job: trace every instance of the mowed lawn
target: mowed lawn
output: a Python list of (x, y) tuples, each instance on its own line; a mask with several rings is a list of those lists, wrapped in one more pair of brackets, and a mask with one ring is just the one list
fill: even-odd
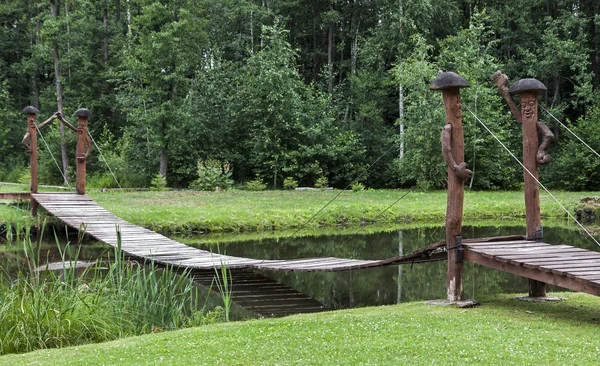
[[(446, 191), (370, 190), (357, 192), (347, 191), (271, 191), (255, 192), (233, 190), (219, 193), (186, 191), (110, 193), (90, 192), (91, 196), (101, 205), (127, 221), (162, 232), (208, 231), (212, 232), (229, 231), (250, 231), (292, 229), (301, 227), (316, 228), (337, 225), (352, 225), (368, 223), (444, 223), (447, 196)], [(464, 207), (464, 224), (483, 219), (506, 220), (525, 217), (525, 209), (522, 191), (504, 192), (466, 192)], [(563, 218), (567, 215), (549, 195), (541, 193), (542, 214), (544, 218)], [(562, 204), (571, 211), (581, 198), (600, 195), (598, 192), (558, 192), (554, 194)]]
[(1, 365), (232, 365), (494, 365), (597, 365), (600, 358), (600, 298), (582, 294), (560, 293), (555, 295), (569, 297), (568, 301), (553, 303), (532, 303), (513, 300), (514, 295), (499, 295), (484, 299), (481, 306), (471, 309), (432, 306), (419, 302), (396, 305), (292, 316), (278, 319), (267, 319), (211, 325), (201, 327), (123, 339), (113, 342), (58, 349), (37, 351), (27, 354), (0, 357)]

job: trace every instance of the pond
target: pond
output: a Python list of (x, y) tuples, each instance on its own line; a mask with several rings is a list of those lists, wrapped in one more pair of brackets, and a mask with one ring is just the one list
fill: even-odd
[[(262, 271), (258, 274), (284, 284), (315, 299), (328, 309), (338, 309), (392, 304), (404, 302), (446, 298), (446, 261), (338, 272), (292, 272)], [(410, 253), (429, 244), (445, 239), (444, 227), (423, 227), (421, 228), (401, 229), (373, 234), (329, 235), (239, 241), (233, 236), (222, 240), (219, 245), (206, 243), (211, 241), (211, 236), (176, 238), (181, 242), (203, 249), (235, 256), (262, 259), (286, 259), (330, 256), (344, 258), (367, 259), (382, 259)], [(475, 299), (483, 295), (498, 293), (527, 293), (528, 279), (465, 262), (463, 286), (466, 298)], [(572, 228), (556, 227), (545, 227), (544, 232), (544, 241), (551, 244), (567, 244), (591, 250), (600, 251), (599, 247), (586, 235)], [(512, 226), (468, 226), (463, 228), (463, 238), (470, 238), (521, 234), (525, 232), (524, 227)], [(14, 245), (3, 245), (0, 251), (0, 265), (5, 273), (15, 272), (26, 267), (22, 249)], [(102, 244), (87, 240), (79, 253), (79, 259), (95, 259), (113, 255), (113, 250)], [(42, 245), (40, 252), (40, 263), (60, 261), (60, 251), (53, 238)], [(73, 258), (76, 254), (76, 246), (72, 245), (67, 250), (66, 258)], [(69, 238), (58, 238), (61, 243), (77, 241), (77, 236), (72, 234)], [(549, 291), (556, 289), (550, 286)]]
[[(435, 262), (338, 272), (289, 272), (265, 271), (261, 273), (308, 295), (314, 298), (330, 309), (338, 309), (392, 304), (404, 302), (446, 298), (446, 261)], [(253, 258), (284, 259), (329, 256), (360, 259), (381, 259), (409, 253), (434, 242), (445, 240), (444, 227), (428, 227), (360, 235), (333, 235), (276, 239), (265, 239), (258, 241), (237, 242), (229, 244), (211, 245), (202, 244), (202, 240), (186, 239), (182, 241), (206, 250), (225, 252), (229, 255)], [(528, 282), (525, 278), (465, 262), (463, 286), (466, 298), (475, 299), (482, 295), (498, 293), (528, 293)], [(544, 228), (544, 241), (551, 244), (567, 244), (599, 252), (599, 247), (585, 234), (573, 229), (557, 227)], [(526, 228), (511, 226), (463, 227), (463, 238), (471, 238), (523, 234)], [(548, 290), (565, 291), (551, 286)]]

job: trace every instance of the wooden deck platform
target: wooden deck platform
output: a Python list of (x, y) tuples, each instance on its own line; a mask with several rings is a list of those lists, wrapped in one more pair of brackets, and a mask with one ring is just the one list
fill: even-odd
[(600, 253), (566, 245), (552, 245), (541, 242), (521, 240), (513, 241), (477, 243), (464, 243), (464, 259), (471, 262), (558, 286), (576, 291), (588, 293), (600, 297)]

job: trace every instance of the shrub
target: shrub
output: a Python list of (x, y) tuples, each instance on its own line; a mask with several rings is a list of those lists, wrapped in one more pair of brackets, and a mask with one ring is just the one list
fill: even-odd
[(320, 176), (316, 181), (314, 185), (315, 188), (327, 188), (328, 186), (328, 180), (326, 176)]
[(284, 179), (283, 185), (284, 189), (289, 190), (293, 190), (297, 188), (298, 186), (298, 181), (292, 178), (292, 177), (288, 177)]
[(155, 175), (151, 181), (150, 185), (150, 189), (153, 191), (161, 191), (168, 190), (166, 178), (159, 173)]
[(365, 190), (365, 185), (359, 182), (354, 182), (351, 187), (352, 191), (357, 192), (357, 191), (361, 191)]
[(245, 189), (251, 191), (263, 191), (266, 189), (267, 185), (264, 183), (262, 181), (257, 175), (254, 180), (248, 181), (246, 184)]
[(190, 184), (190, 188), (191, 188), (203, 191), (211, 191), (218, 187), (225, 190), (233, 186), (234, 182), (231, 178), (232, 170), (228, 162), (222, 164), (219, 160), (210, 159), (205, 161), (198, 161), (198, 178)]

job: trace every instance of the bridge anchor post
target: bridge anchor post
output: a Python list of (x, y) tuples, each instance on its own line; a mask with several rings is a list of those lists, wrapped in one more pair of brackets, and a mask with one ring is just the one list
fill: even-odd
[[(38, 193), (38, 159), (37, 136), (37, 129), (36, 122), (37, 116), (40, 112), (37, 108), (30, 106), (23, 108), (22, 113), (27, 115), (28, 132), (23, 139), (22, 144), (26, 147), (26, 151), (30, 154), (30, 171), (31, 175), (30, 190), (31, 193)], [(31, 199), (31, 212), (32, 216), (37, 215), (38, 204), (35, 199)], [(29, 139), (29, 144), (27, 144), (27, 139)]]
[(466, 166), (464, 159), (464, 135), (462, 123), (462, 107), (460, 97), (460, 89), (471, 86), (464, 78), (453, 72), (440, 72), (430, 86), (431, 90), (441, 90), (446, 114), (445, 126), (442, 131), (442, 153), (448, 166), (448, 191), (446, 220), (447, 266), (447, 300), (454, 302), (464, 300), (462, 281), (463, 269), (462, 256), (461, 238), (464, 192), (464, 182), (473, 174)]
[[(551, 160), (546, 151), (554, 136), (545, 124), (538, 120), (538, 93), (547, 90), (546, 86), (537, 79), (529, 78), (519, 80), (508, 88), (508, 77), (497, 70), (492, 76), (492, 80), (496, 83), (515, 118), (522, 126), (523, 143), (524, 189), (524, 195), (526, 210), (526, 239), (531, 240), (541, 240), (542, 227), (538, 179), (538, 164), (546, 164)], [(529, 279), (529, 297), (546, 297), (546, 284), (537, 280)], [(520, 111), (516, 105), (511, 94), (519, 94), (521, 105)], [(543, 138), (542, 142), (538, 148), (538, 131), (542, 133)]]
[(75, 111), (74, 116), (78, 117), (78, 125), (76, 130), (77, 134), (76, 157), (76, 193), (81, 195), (85, 194), (86, 180), (86, 160), (92, 148), (92, 143), (90, 138), (88, 135), (88, 119), (92, 114), (87, 108), (81, 108)]

